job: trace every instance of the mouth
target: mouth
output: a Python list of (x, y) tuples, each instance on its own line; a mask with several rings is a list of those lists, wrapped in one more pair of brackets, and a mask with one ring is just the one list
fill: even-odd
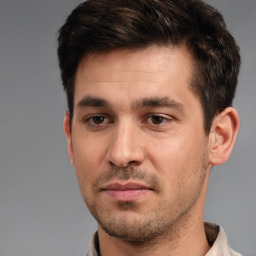
[(104, 192), (110, 197), (115, 200), (120, 201), (132, 201), (137, 200), (145, 196), (149, 193), (152, 192), (152, 189), (142, 184), (134, 182), (131, 182), (123, 184), (118, 182), (114, 183), (112, 183), (105, 186), (102, 190)]

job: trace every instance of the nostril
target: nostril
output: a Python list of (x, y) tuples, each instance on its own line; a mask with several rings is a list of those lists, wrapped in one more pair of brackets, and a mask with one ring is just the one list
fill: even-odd
[(123, 163), (115, 164), (114, 162), (110, 161), (110, 166), (113, 168), (117, 167), (120, 168), (125, 168), (130, 167), (134, 165), (138, 165), (140, 163), (137, 161), (130, 161), (127, 163)]
[(129, 162), (128, 162), (127, 166), (136, 165), (139, 163), (136, 161), (131, 161)]

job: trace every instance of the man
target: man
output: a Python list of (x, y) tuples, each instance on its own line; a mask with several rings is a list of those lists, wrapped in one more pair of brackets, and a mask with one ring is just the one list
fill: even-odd
[(67, 93), (68, 107), (64, 121), (64, 128), (67, 139), (70, 158), (76, 170), (81, 193), (88, 208), (99, 224), (98, 229), (91, 240), (88, 255), (166, 255), (215, 256), (240, 255), (229, 248), (223, 228), (203, 221), (206, 192), (211, 167), (224, 163), (230, 155), (235, 142), (239, 126), (239, 117), (232, 105), (240, 64), (239, 50), (233, 38), (227, 30), (223, 18), (219, 12), (200, 0), (90, 0), (83, 3), (73, 11), (60, 31), (58, 53), (63, 85)]

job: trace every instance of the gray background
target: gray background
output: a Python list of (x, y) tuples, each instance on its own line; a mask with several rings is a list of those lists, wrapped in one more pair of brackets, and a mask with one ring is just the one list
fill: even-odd
[[(70, 164), (66, 150), (66, 142), (62, 127), (63, 116), (66, 109), (65, 96), (62, 90), (56, 56), (56, 32), (72, 9), (81, 1), (75, 0), (15, 0), (0, 0), (0, 256), (58, 256), (85, 255), (90, 236), (96, 228), (96, 224), (85, 207), (77, 185), (75, 173)], [(208, 0), (211, 4), (219, 8), (224, 15), (228, 26), (240, 45), (243, 62), (236, 98), (234, 104), (241, 116), (241, 128), (234, 152), (228, 162), (212, 170), (206, 205), (205, 219), (222, 225), (225, 229), (232, 247), (247, 256), (256, 256), (256, 173), (255, 169), (256, 147), (255, 129), (256, 125), (256, 88), (255, 84), (256, 62), (256, 0)]]

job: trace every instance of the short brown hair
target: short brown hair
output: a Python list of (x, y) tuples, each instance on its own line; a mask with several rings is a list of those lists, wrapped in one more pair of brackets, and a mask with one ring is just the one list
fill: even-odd
[(67, 96), (69, 112), (72, 120), (74, 99), (74, 81), (78, 64), (83, 57), (90, 53), (98, 53), (112, 51), (119, 49), (142, 49), (152, 45), (170, 46), (186, 45), (195, 60), (195, 71), (191, 88), (200, 98), (204, 114), (204, 124), (206, 133), (209, 132), (214, 116), (232, 104), (236, 88), (240, 64), (239, 49), (234, 39), (227, 29), (222, 15), (213, 7), (200, 0), (87, 0), (72, 11), (59, 32), (58, 43), (58, 54), (62, 80)]

